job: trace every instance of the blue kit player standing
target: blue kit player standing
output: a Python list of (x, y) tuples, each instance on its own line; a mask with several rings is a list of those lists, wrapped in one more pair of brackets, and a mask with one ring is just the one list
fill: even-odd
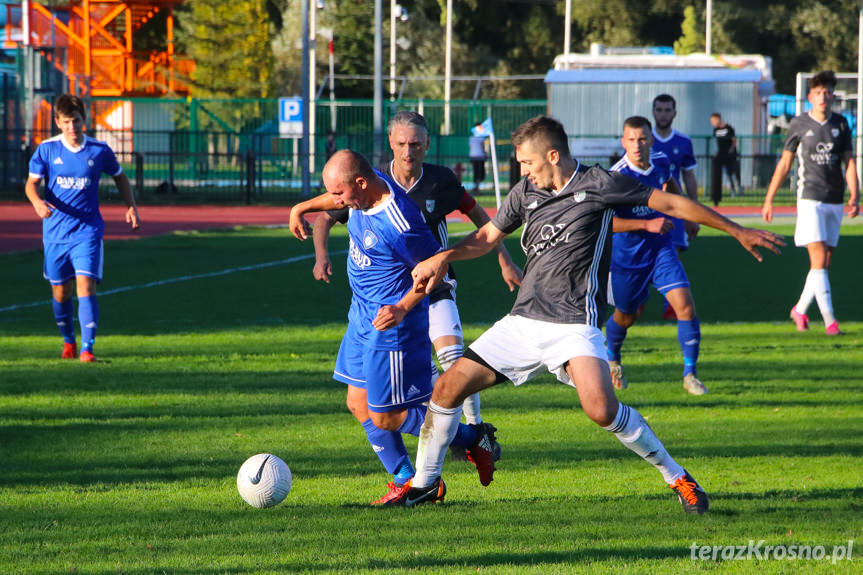
[[(104, 222), (99, 210), (98, 187), (101, 174), (106, 173), (113, 177), (121, 197), (128, 207), (125, 218), (134, 230), (139, 227), (139, 217), (129, 182), (118, 163), (114, 153), (107, 144), (84, 135), (85, 109), (80, 98), (64, 94), (58, 97), (54, 105), (54, 119), (62, 134), (41, 142), (29, 163), (29, 177), (25, 187), (26, 196), (43, 222), (44, 276), (52, 285), (54, 316), (64, 340), (62, 358), (71, 359), (77, 355), (73, 313), (72, 290), (74, 283), (78, 299), (78, 317), (81, 328), (82, 345), (80, 357), (81, 362), (95, 362), (93, 349), (99, 320), (96, 286), (102, 280)], [(45, 199), (39, 195), (39, 185), (45, 180)]]
[[(669, 159), (671, 167), (671, 174), (679, 189), (684, 190), (687, 196), (693, 201), (698, 201), (698, 188), (695, 172), (697, 164), (691, 139), (686, 135), (672, 128), (673, 121), (676, 116), (676, 101), (670, 94), (659, 94), (653, 101), (653, 112), (654, 122), (652, 151), (663, 153)], [(681, 252), (689, 248), (689, 240), (697, 234), (699, 226), (693, 222), (686, 222), (677, 218), (670, 218), (675, 226), (671, 233), (673, 246)]]
[(859, 212), (859, 187), (851, 131), (844, 117), (832, 111), (836, 81), (835, 73), (829, 70), (818, 73), (809, 80), (808, 100), (813, 107), (810, 111), (791, 120), (784, 148), (769, 185), (762, 209), (762, 216), (767, 223), (773, 219), (773, 198), (791, 169), (795, 154), (798, 162), (797, 197), (797, 215), (794, 240), (796, 245), (807, 248), (810, 264), (803, 290), (797, 302), (791, 309), (790, 316), (799, 331), (809, 330), (808, 308), (815, 298), (824, 323), (826, 336), (835, 336), (843, 334), (834, 315), (828, 272), (839, 239), (843, 210), (844, 187), (847, 183), (850, 195), (846, 205), (849, 218), (856, 218)]
[[(456, 210), (466, 215), (479, 228), (490, 220), (488, 214), (463, 187), (449, 168), (424, 162), (430, 143), (427, 125), (422, 115), (411, 111), (400, 111), (392, 116), (387, 127), (389, 144), (393, 154), (393, 160), (380, 168), (382, 173), (414, 201), (438, 244), (444, 247), (448, 246), (447, 216)], [(449, 369), (463, 353), (463, 340), (461, 322), (456, 302), (456, 279), (454, 271), (451, 267), (445, 280), (429, 297), (429, 335), (442, 370)], [(321, 213), (315, 221), (313, 237), (317, 259), (312, 273), (316, 279), (328, 282), (332, 274), (332, 266), (327, 250), (327, 244), (332, 226), (337, 222), (346, 223), (348, 219), (348, 208)], [(497, 251), (502, 276), (512, 292), (520, 282), (522, 272), (513, 262), (505, 247), (500, 244)], [(465, 400), (464, 411), (465, 419), (468, 424), (482, 423), (479, 394)], [(464, 451), (453, 447), (453, 458), (466, 459)]]
[[(627, 331), (639, 318), (641, 306), (648, 300), (648, 290), (651, 284), (665, 296), (678, 318), (678, 338), (684, 358), (683, 386), (689, 394), (700, 395), (707, 393), (707, 389), (695, 375), (701, 335), (688, 278), (672, 244), (670, 232), (674, 225), (668, 217), (646, 206), (624, 206), (615, 208), (610, 280), (612, 297), (608, 299), (616, 308), (606, 325), (607, 355), (614, 387), (624, 390), (628, 385), (621, 363), (621, 350)], [(663, 154), (651, 152), (652, 134), (649, 120), (640, 116), (632, 116), (624, 122), (622, 143), (626, 154), (611, 170), (623, 173), (651, 187), (679, 194), (679, 189), (672, 176), (670, 160)]]
[[(304, 241), (310, 232), (303, 214), (349, 207), (348, 231), (349, 237), (348, 277), (353, 295), (349, 315), (349, 324), (338, 353), (333, 378), (348, 385), (347, 406), (361, 423), (375, 452), (393, 479), (388, 485), (388, 492), (372, 505), (387, 505), (413, 477), (414, 470), (402, 439), (401, 433), (417, 435), (425, 418), (426, 404), (431, 395), (434, 371), (429, 336), (428, 302), (424, 292), (414, 290), (410, 271), (415, 264), (437, 252), (441, 248), (430, 232), (414, 202), (396, 186), (391, 185), (380, 172), (375, 172), (362, 156), (350, 150), (342, 150), (334, 154), (324, 167), (323, 180), (328, 192), (299, 204), (291, 210), (290, 227), (295, 236)], [(461, 425), (453, 444), (466, 449), (468, 457), (479, 468), (481, 481), (493, 472), (492, 452), (474, 444), (489, 434), (490, 425), (483, 423), (475, 426)], [(439, 496), (444, 497), (445, 487), (441, 484)]]

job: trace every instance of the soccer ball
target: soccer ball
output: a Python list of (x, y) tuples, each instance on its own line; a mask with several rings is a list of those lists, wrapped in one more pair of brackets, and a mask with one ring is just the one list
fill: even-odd
[(250, 505), (257, 508), (268, 508), (279, 504), (285, 499), (292, 487), (292, 474), (286, 463), (278, 457), (271, 454), (263, 453), (252, 456), (243, 463), (239, 470), (237, 477), (237, 488), (242, 498)]

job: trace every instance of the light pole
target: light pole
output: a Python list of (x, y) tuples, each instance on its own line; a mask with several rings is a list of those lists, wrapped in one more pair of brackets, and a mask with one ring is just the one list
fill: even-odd
[(444, 88), (445, 92), (444, 97), (444, 118), (443, 135), (450, 135), (450, 110), (451, 88), (451, 47), (452, 25), (452, 0), (447, 0), (446, 7), (445, 40), (445, 84)]
[(390, 9), (390, 97), (390, 101), (395, 100), (396, 82), (395, 78), (396, 72), (396, 20), (398, 19), (403, 23), (408, 21), (408, 14), (406, 9), (401, 5), (396, 3), (396, 0), (391, 0)]
[(396, 100), (396, 17), (403, 22), (408, 22), (408, 11), (400, 4), (396, 4), (396, 0), (390, 0), (390, 100)]

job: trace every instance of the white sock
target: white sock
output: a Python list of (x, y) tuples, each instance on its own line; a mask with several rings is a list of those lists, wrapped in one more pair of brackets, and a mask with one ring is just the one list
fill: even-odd
[(480, 393), (475, 393), (465, 399), (463, 406), (463, 411), (466, 423), (470, 425), (473, 424), (478, 424), (482, 422), (482, 419), (480, 411)]
[(816, 270), (811, 270), (807, 275), (803, 290), (795, 307), (797, 313), (805, 315), (815, 296), (815, 282), (813, 272)]
[(436, 350), (437, 357), (443, 371), (448, 370), (455, 362), (459, 358), (463, 355), (463, 344), (455, 344)]
[(813, 278), (814, 295), (824, 322), (825, 327), (833, 324), (836, 320), (834, 316), (830, 286), (827, 269), (812, 269), (809, 273)]
[[(437, 356), (443, 371), (450, 369), (457, 359), (463, 356), (463, 344), (454, 344), (437, 350)], [(467, 424), (478, 424), (482, 422), (480, 410), (480, 402), (479, 393), (472, 395), (465, 400), (463, 407), (463, 413)]]
[(656, 467), (660, 472), (667, 484), (672, 484), (685, 473), (684, 469), (669, 455), (663, 445), (637, 410), (623, 404), (619, 404), (619, 409), (614, 421), (604, 429), (613, 433), (628, 448)]
[(450, 408), (444, 408), (430, 401), (428, 405), (425, 421), (420, 431), (417, 453), (416, 468), (416, 474), (413, 479), (412, 486), (422, 488), (430, 486), (441, 474), (447, 449), (457, 432), (461, 417), (461, 406)]

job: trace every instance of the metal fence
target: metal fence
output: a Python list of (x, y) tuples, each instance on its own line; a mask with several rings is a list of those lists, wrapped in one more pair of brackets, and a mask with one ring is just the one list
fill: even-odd
[[(142, 203), (207, 202), (254, 203), (290, 203), (302, 197), (298, 140), (279, 137), (276, 120), (278, 100), (99, 99), (88, 100), (88, 133), (111, 144)], [(454, 101), (451, 105), (451, 124), (456, 135), (440, 135), (445, 105), (439, 101), (404, 100), (385, 104), (385, 121), (398, 110), (411, 109), (424, 113), (431, 130), (431, 145), (426, 161), (451, 167), (472, 191), (473, 174), (468, 156), (470, 129), (474, 123), (488, 117), (493, 118), (497, 139), (497, 153), (502, 190), (507, 190), (519, 172), (511, 157), (510, 132), (527, 118), (547, 112), (545, 101)], [(371, 132), (373, 110), (371, 101), (320, 102), (316, 107), (315, 124), (317, 134), (310, 157), (313, 191), (317, 193), (326, 152), (324, 135), (336, 120), (336, 148), (351, 148), (372, 157), (374, 142)], [(29, 158), (38, 142), (52, 135), (49, 131), (29, 131), (5, 122), (0, 145), (0, 199), (22, 199)], [(740, 149), (740, 178), (747, 195), (741, 201), (760, 202), (782, 148), (783, 135), (738, 137)], [(716, 140), (710, 135), (693, 136), (698, 165), (696, 175), (704, 198), (709, 197)], [(609, 156), (578, 158), (583, 162), (608, 167), (615, 159)], [(778, 201), (793, 202), (793, 179), (779, 192)], [(479, 193), (493, 193), (490, 165)], [(110, 178), (103, 178), (104, 194), (116, 193)], [(5, 99), (4, 111), (15, 111)], [(383, 160), (390, 159), (385, 144)]]

